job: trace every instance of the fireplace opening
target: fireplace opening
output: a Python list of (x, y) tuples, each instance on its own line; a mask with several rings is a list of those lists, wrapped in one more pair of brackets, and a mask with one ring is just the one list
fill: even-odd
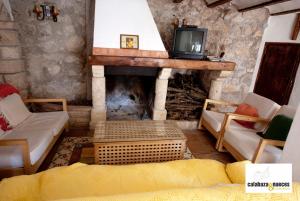
[(156, 79), (157, 69), (141, 71), (138, 72), (129, 68), (124, 67), (120, 68), (112, 67), (105, 70), (106, 84), (106, 95), (107, 117), (108, 120), (142, 120), (151, 119), (155, 92), (155, 83)]

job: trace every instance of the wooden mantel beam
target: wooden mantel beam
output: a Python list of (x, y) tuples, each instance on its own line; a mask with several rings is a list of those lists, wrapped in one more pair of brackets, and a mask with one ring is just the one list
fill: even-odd
[(281, 3), (288, 1), (291, 1), (289, 0), (271, 0), (258, 4), (244, 8), (240, 9), (237, 10), (240, 12), (244, 12), (260, 8), (267, 6), (268, 6)]
[(214, 62), (210, 61), (192, 60), (175, 59), (153, 58), (135, 57), (113, 56), (108, 56), (94, 55), (89, 57), (89, 63), (92, 65), (103, 65), (116, 66), (123, 67), (121, 66), (129, 67), (127, 66), (134, 67), (138, 67), (161, 68), (170, 68), (181, 69), (202, 70), (213, 70), (230, 71), (234, 70), (236, 64), (233, 62), (223, 61), (225, 62)]

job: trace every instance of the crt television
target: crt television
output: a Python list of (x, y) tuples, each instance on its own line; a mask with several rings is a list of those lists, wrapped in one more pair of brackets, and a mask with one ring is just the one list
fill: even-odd
[(198, 59), (204, 59), (205, 57), (204, 50), (205, 52), (205, 46), (207, 35), (207, 29), (203, 28), (189, 27), (182, 27), (175, 29), (174, 33), (173, 48), (171, 54), (173, 58)]

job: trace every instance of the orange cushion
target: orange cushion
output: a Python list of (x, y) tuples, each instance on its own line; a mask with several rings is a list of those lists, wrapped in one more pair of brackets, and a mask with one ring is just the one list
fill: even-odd
[[(258, 114), (258, 113), (257, 109), (254, 107), (248, 104), (244, 103), (243, 103), (239, 105), (234, 113), (237, 114), (249, 116), (256, 117), (260, 116)], [(238, 123), (243, 126), (247, 128), (253, 129), (255, 124), (254, 122), (244, 121), (238, 120), (234, 120)]]

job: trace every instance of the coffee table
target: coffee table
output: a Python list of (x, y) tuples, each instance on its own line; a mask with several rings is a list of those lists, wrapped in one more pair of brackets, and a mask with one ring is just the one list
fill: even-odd
[(95, 164), (126, 164), (137, 163), (158, 162), (183, 159), (186, 148), (186, 138), (183, 133), (173, 121), (101, 121), (96, 126), (93, 139), (95, 160)]

